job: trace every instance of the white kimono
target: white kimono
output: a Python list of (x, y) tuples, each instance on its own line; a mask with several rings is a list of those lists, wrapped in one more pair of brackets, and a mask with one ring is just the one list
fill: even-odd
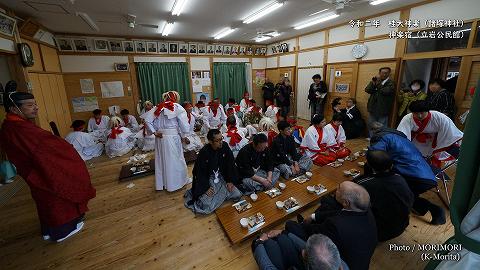
[(139, 130), (139, 125), (136, 119), (133, 115), (128, 115), (128, 123), (125, 123), (125, 122), (122, 117), (122, 125), (130, 129), (133, 134)]
[(321, 140), (319, 144), (319, 138), (320, 136), (316, 128), (312, 124), (306, 131), (304, 137), (300, 146), (304, 151), (305, 149), (305, 154), (309, 157), (313, 159), (317, 156), (318, 152), (322, 152), (327, 151), (328, 145), (332, 145), (336, 144), (334, 134), (330, 132), (324, 126)]
[(268, 106), (264, 114), (265, 116), (270, 118), (272, 121), (276, 123), (277, 121), (277, 114), (279, 110), (279, 108), (274, 105), (269, 105), (271, 106)]
[[(245, 112), (246, 115), (248, 113), (254, 110), (252, 109), (254, 108), (252, 105), (251, 107), (247, 108)], [(259, 111), (260, 115), (263, 115), (263, 113), (261, 109)]]
[(117, 135), (115, 139), (109, 137), (112, 132), (111, 128), (107, 133), (107, 137), (108, 135), (107, 141), (105, 145), (105, 151), (107, 155), (111, 158), (124, 155), (131, 151), (135, 144), (135, 140), (134, 135), (128, 128), (124, 127), (118, 128), (124, 132)]
[(206, 116), (204, 116), (204, 121), (207, 126), (209, 129), (213, 129), (218, 128), (219, 125), (225, 125), (226, 119), (227, 118), (222, 106), (219, 106), (216, 115), (215, 115), (210, 107), (208, 108)]
[(234, 145), (230, 145), (230, 139), (231, 139), (226, 131), (223, 135), (224, 140), (229, 146), (232, 151), (235, 158), (237, 157), (238, 153), (241, 149), (242, 148), (249, 143), (249, 141), (246, 137), (246, 130), (244, 129), (237, 129), (236, 133), (237, 133), (242, 137), (241, 141)]
[(148, 135), (146, 131), (146, 130), (143, 129), (146, 128), (144, 124), (140, 125), (140, 129), (135, 135), (137, 147), (140, 149), (144, 152), (153, 151), (155, 148), (155, 136), (152, 134)]
[(328, 124), (324, 127), (324, 131), (328, 132), (332, 134), (333, 137), (334, 135), (335, 140), (330, 142), (330, 143), (334, 143), (326, 146), (330, 147), (332, 146), (339, 147), (345, 144), (346, 140), (346, 137), (345, 132), (342, 126), (340, 125), (337, 132), (330, 122), (329, 124)]
[[(428, 122), (425, 127), (420, 127), (415, 121), (412, 113), (405, 115), (401, 121), (397, 129), (405, 134), (409, 140), (411, 140), (424, 157), (430, 156), (435, 152), (442, 152), (441, 150), (449, 147), (463, 138), (463, 132), (458, 129), (450, 118), (442, 113), (435, 111), (430, 111), (431, 118)], [(432, 144), (436, 140), (436, 145)]]
[(68, 143), (72, 144), (79, 154), (84, 161), (89, 160), (93, 158), (98, 157), (102, 154), (104, 147), (103, 143), (96, 143), (93, 136), (91, 134), (80, 131), (73, 131), (66, 136), (65, 139)]
[(183, 148), (185, 152), (194, 150), (192, 151), (198, 152), (203, 146), (203, 144), (199, 136), (194, 132), (196, 118), (199, 116), (194, 113), (192, 111), (190, 120), (188, 123), (188, 114), (187, 116), (187, 120), (189, 127), (189, 129), (187, 133), (182, 133), (182, 138), (186, 138), (191, 142), (188, 144), (183, 143)]
[(109, 122), (110, 118), (107, 116), (102, 114), (100, 124), (97, 125), (94, 117), (91, 117), (88, 122), (88, 132), (92, 132), (96, 130), (107, 130), (109, 127)]
[(243, 98), (240, 102), (239, 104), (240, 108), (241, 113), (242, 112), (245, 112), (249, 107), (249, 105), (247, 101)]
[(155, 137), (155, 172), (156, 190), (161, 190), (174, 191), (180, 189), (188, 182), (187, 173), (187, 168), (183, 152), (180, 133), (188, 133), (189, 129), (188, 121), (185, 109), (180, 105), (174, 102), (174, 112), (164, 107), (158, 116), (155, 116), (156, 106), (144, 115), (145, 122), (147, 126), (148, 133), (152, 134), (158, 131), (163, 134), (162, 138)]

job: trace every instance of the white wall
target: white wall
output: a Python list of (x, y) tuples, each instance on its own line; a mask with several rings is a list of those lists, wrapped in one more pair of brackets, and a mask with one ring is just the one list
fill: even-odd
[(213, 58), (213, 62), (249, 62), (249, 58)]
[(348, 23), (347, 25), (334, 28), (329, 30), (329, 44), (331, 44), (358, 39), (359, 35), (359, 29), (358, 27), (354, 27), (352, 28)]
[(276, 68), (277, 66), (277, 57), (275, 56), (271, 57), (268, 57), (267, 60), (267, 68)]
[(97, 56), (75, 55), (59, 55), (60, 62), (61, 66), (63, 72), (67, 73), (72, 72), (114, 72), (114, 63), (128, 63), (128, 56)]
[(324, 51), (325, 50), (322, 49), (318, 50), (306, 52), (303, 52), (298, 54), (298, 67), (320, 66), (323, 66), (324, 62)]
[(304, 36), (299, 37), (299, 44), (300, 50), (321, 46), (325, 44), (325, 33), (326, 32), (323, 31), (319, 32)]
[(310, 111), (308, 105), (309, 105), (307, 97), (308, 97), (308, 93), (309, 87), (312, 82), (312, 76), (316, 74), (320, 74), (323, 78), (323, 68), (309, 68), (307, 69), (298, 69), (297, 88), (297, 116), (303, 119), (310, 120)]
[(415, 20), (420, 20), (421, 24), (421, 28), (425, 28), (425, 20), (432, 19), (452, 19), (467, 20), (471, 19), (478, 18), (480, 14), (480, 2), (477, 0), (444, 0), (412, 8), (410, 12), (410, 19)]
[(295, 66), (295, 54), (289, 54), (287, 55), (283, 55), (279, 57), (279, 67), (282, 67)]
[(400, 12), (394, 12), (396, 13), (392, 13), (377, 17), (367, 19), (372, 21), (375, 20), (379, 20), (380, 25), (377, 27), (371, 26), (365, 27), (365, 37), (369, 37), (381, 35), (388, 34), (392, 31), (394, 31), (398, 29), (396, 28), (390, 28), (389, 25), (389, 21), (393, 20), (397, 20), (397, 22), (400, 18)]
[(265, 69), (267, 65), (267, 61), (266, 58), (252, 58), (252, 69)]
[(210, 70), (210, 59), (207, 57), (191, 57), (190, 60), (190, 66), (191, 70)]
[(0, 36), (0, 49), (3, 50), (11, 52), (16, 52), (15, 45), (14, 41), (8, 39), (2, 38)]
[(365, 42), (365, 46), (366, 45), (368, 49), (367, 54), (361, 59), (364, 60), (380, 59), (389, 58), (394, 58), (395, 55), (396, 41), (395, 39), (386, 39), (382, 40), (368, 42)]
[(160, 63), (177, 62), (186, 62), (186, 57), (168, 57), (144, 56), (146, 57), (140, 56), (134, 56), (134, 62), (156, 62)]
[(347, 46), (342, 46), (338, 47), (328, 48), (328, 54), (327, 58), (328, 58), (326, 62), (329, 63), (341, 62), (352, 61), (357, 60), (352, 56), (351, 51), (354, 45), (345, 45)]

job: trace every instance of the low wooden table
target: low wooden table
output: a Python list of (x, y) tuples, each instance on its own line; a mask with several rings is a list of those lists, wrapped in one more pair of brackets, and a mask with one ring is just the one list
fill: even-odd
[[(363, 156), (354, 161), (345, 161), (342, 166), (335, 168), (327, 165), (322, 167), (317, 166), (313, 166), (312, 171), (313, 175), (310, 180), (302, 184), (289, 180), (283, 182), (287, 186), (278, 197), (271, 198), (264, 192), (257, 193), (258, 199), (254, 203), (248, 195), (243, 198), (252, 204), (252, 208), (240, 213), (233, 207), (231, 202), (225, 204), (215, 211), (218, 219), (229, 239), (234, 244), (239, 243), (260, 231), (274, 226), (288, 219), (319, 201), (321, 197), (331, 193), (335, 191), (340, 183), (348, 180), (352, 180), (352, 176), (345, 176), (343, 171), (354, 168), (360, 170), (363, 174), (363, 168), (360, 167), (357, 162), (366, 160)], [(265, 223), (254, 231), (250, 231), (246, 228), (241, 227), (240, 222), (240, 218), (246, 218), (255, 214), (259, 212), (265, 217)], [(291, 213), (287, 213), (284, 209), (278, 209), (276, 206), (276, 201), (284, 201), (290, 197), (294, 197), (298, 202), (300, 207)], [(307, 191), (306, 187), (311, 185), (321, 184), (327, 188), (327, 191), (319, 195)], [(276, 187), (279, 187), (277, 182)]]

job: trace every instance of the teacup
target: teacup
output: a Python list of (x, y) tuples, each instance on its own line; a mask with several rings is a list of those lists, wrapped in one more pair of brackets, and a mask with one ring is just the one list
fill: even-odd
[(286, 188), (286, 184), (284, 183), (279, 183), (280, 190), (281, 188), (282, 190)]
[(253, 192), (250, 196), (250, 198), (253, 200), (251, 201), (256, 201), (258, 199), (258, 195), (254, 193)]
[(240, 221), (241, 226), (244, 228), (246, 228), (248, 226), (248, 222), (247, 218), (241, 218)]
[(276, 205), (278, 209), (282, 209), (284, 205), (284, 202), (282, 201), (278, 201), (277, 200)]

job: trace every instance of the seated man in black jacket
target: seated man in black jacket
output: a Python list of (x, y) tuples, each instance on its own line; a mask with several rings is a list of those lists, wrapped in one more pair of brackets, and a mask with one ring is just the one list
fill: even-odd
[[(340, 183), (335, 194), (335, 200), (332, 196), (327, 196), (322, 199), (320, 208), (310, 217), (306, 219), (301, 223), (297, 223), (292, 221), (287, 221), (285, 229), (305, 240), (311, 235), (320, 233), (326, 235), (333, 241), (340, 251), (340, 255), (351, 269), (368, 269), (371, 257), (377, 244), (377, 232), (375, 219), (370, 209), (370, 198), (368, 192), (361, 186), (355, 183), (348, 181)], [(301, 221), (301, 215), (298, 220)]]
[(279, 133), (273, 140), (270, 151), (273, 164), (279, 170), (281, 174), (285, 179), (289, 179), (291, 175), (294, 176), (305, 173), (305, 172), (310, 170), (312, 166), (312, 160), (308, 156), (298, 153), (293, 136), (291, 135), (292, 131), (291, 126), (287, 121), (280, 121), (277, 125)]
[(235, 162), (239, 175), (239, 179), (241, 182), (241, 188), (244, 193), (250, 193), (267, 189), (273, 187), (280, 175), (279, 170), (273, 167), (269, 153), (267, 149), (268, 143), (267, 135), (261, 133), (253, 135), (253, 142), (243, 147), (239, 152), (236, 158)]
[(192, 188), (185, 193), (185, 206), (196, 213), (205, 214), (210, 214), (223, 204), (224, 200), (236, 199), (240, 198), (242, 194), (234, 185), (238, 179), (236, 173), (233, 154), (227, 143), (223, 141), (221, 132), (217, 129), (210, 129), (207, 135), (208, 143), (200, 150), (193, 169), (193, 177)]
[(389, 240), (402, 234), (405, 229), (409, 224), (409, 214), (414, 202), (414, 195), (405, 180), (401, 175), (392, 172), (393, 163), (387, 152), (378, 150), (367, 151), (367, 163), (373, 172), (372, 176), (361, 179), (356, 182), (367, 190), (370, 196), (371, 208), (376, 221), (378, 240), (383, 241)]

